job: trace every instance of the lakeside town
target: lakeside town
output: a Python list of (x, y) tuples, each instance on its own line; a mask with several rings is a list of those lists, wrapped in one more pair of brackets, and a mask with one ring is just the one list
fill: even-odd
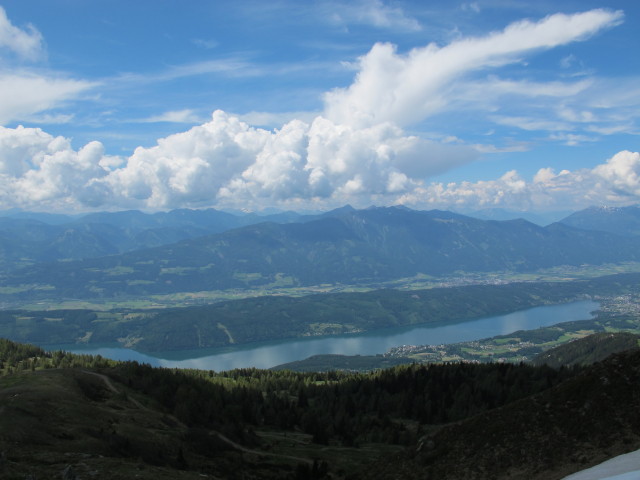
[(425, 345), (405, 345), (394, 347), (387, 351), (383, 356), (391, 358), (407, 357), (421, 363), (473, 362), (478, 363), (490, 361), (505, 362), (524, 362), (529, 361), (539, 354), (553, 347), (603, 331), (612, 332), (625, 331), (640, 333), (640, 294), (627, 294), (623, 295), (596, 297), (592, 299), (600, 303), (600, 307), (593, 319), (563, 323), (528, 331), (519, 331), (512, 334), (493, 337), (485, 339), (451, 344)]

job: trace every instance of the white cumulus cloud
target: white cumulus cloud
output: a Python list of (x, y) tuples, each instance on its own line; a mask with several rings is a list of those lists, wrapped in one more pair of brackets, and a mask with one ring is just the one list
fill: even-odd
[(422, 185), (398, 198), (398, 202), (409, 206), (439, 208), (468, 208), (505, 207), (513, 209), (530, 210), (556, 209), (560, 210), (584, 208), (593, 205), (628, 205), (640, 202), (640, 152), (621, 151), (593, 169), (580, 169), (575, 171), (563, 170), (557, 173), (551, 168), (541, 168), (531, 181), (526, 181), (515, 171), (508, 172), (498, 179), (489, 181), (451, 183), (447, 184), (435, 183)]
[(96, 182), (109, 172), (103, 166), (111, 157), (105, 156), (103, 145), (98, 142), (90, 142), (78, 151), (73, 150), (68, 139), (59, 136), (54, 137), (39, 129), (19, 127), (13, 129), (0, 127), (0, 202), (6, 206), (22, 206), (30, 208), (38, 206), (52, 206), (59, 209), (66, 208), (76, 209), (80, 206), (102, 205), (109, 194), (96, 197)]
[(401, 170), (404, 159), (418, 156), (425, 143), (416, 137), (405, 136), (399, 128), (386, 124), (364, 129), (355, 129), (349, 126), (338, 125), (318, 115), (311, 123), (294, 120), (273, 131), (255, 128), (222, 111), (215, 111), (210, 122), (181, 133), (162, 139), (153, 148), (138, 148), (123, 167), (113, 171), (102, 181), (122, 199), (131, 198), (155, 208), (170, 208), (182, 205), (226, 204), (259, 206), (265, 200), (268, 204), (291, 201), (335, 200), (339, 202), (352, 195), (386, 194), (408, 189), (414, 182)]
[(609, 185), (611, 190), (608, 194), (608, 198), (614, 201), (618, 199), (637, 199), (640, 195), (640, 152), (621, 151), (604, 164), (600, 165), (594, 169), (593, 173), (603, 179), (603, 183)]
[[(7, 195), (2, 199), (6, 206), (16, 203), (26, 208), (49, 205), (75, 204), (79, 208), (102, 205), (129, 207), (167, 208), (221, 204), (258, 207), (264, 203), (311, 202), (342, 203), (346, 201), (361, 202), (373, 195), (384, 197), (409, 191), (421, 182), (418, 177), (435, 173), (450, 167), (429, 157), (430, 143), (417, 137), (405, 135), (402, 130), (388, 123), (361, 129), (336, 124), (319, 115), (310, 123), (294, 120), (273, 131), (255, 128), (222, 111), (215, 111), (210, 122), (159, 140), (156, 146), (149, 148), (138, 147), (129, 158), (106, 157), (101, 144), (95, 141), (74, 152), (68, 139), (52, 136), (39, 129), (19, 127), (15, 129), (3, 128), (0, 140), (0, 171)], [(450, 147), (434, 144), (431, 155), (461, 148), (456, 161), (465, 162), (474, 150), (454, 145)]]
[(584, 39), (603, 29), (618, 24), (622, 19), (623, 13), (598, 9), (573, 15), (555, 14), (537, 22), (525, 21), (513, 23), (503, 30), (480, 38), (466, 38), (455, 41), (443, 47), (432, 44), (412, 50), (406, 54), (399, 54), (395, 46), (387, 43), (377, 43), (367, 54), (360, 58), (360, 68), (354, 83), (346, 88), (335, 89), (325, 95), (327, 117), (337, 123), (365, 126), (389, 121), (402, 126), (417, 122), (437, 112), (451, 102), (450, 94), (455, 90), (451, 82), (464, 77), (468, 73), (482, 69), (501, 66), (519, 60), (520, 56), (535, 50), (548, 49)]

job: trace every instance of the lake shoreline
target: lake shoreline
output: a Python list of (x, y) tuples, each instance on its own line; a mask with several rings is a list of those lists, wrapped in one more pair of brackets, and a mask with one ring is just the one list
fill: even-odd
[[(581, 300), (562, 304), (540, 306), (501, 315), (480, 318), (452, 324), (420, 326), (416, 325), (381, 329), (362, 333), (316, 338), (296, 338), (240, 345), (236, 348), (212, 349), (157, 352), (150, 354), (126, 348), (110, 346), (49, 345), (42, 347), (48, 350), (65, 350), (73, 353), (99, 355), (116, 360), (132, 360), (156, 366), (176, 368), (194, 368), (221, 371), (236, 368), (268, 368), (320, 354), (363, 355), (383, 354), (393, 347), (410, 343), (414, 345), (426, 344), (455, 343), (486, 338), (525, 329), (533, 329), (570, 320), (580, 320), (593, 317), (593, 312), (599, 308), (599, 303), (589, 300)], [(419, 339), (429, 339), (433, 342), (424, 342)]]

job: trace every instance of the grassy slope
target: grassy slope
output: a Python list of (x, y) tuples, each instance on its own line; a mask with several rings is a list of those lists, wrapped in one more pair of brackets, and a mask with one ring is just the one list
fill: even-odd
[[(29, 474), (37, 478), (58, 478), (67, 465), (72, 465), (76, 473), (82, 477), (107, 478), (131, 478), (139, 474), (144, 478), (196, 478), (195, 474), (178, 474), (173, 477), (160, 468), (142, 464), (137, 457), (151, 457), (162, 450), (169, 461), (177, 462), (181, 429), (163, 418), (161, 414), (150, 409), (140, 409), (124, 395), (112, 392), (99, 377), (76, 370), (46, 370), (0, 378), (0, 432), (0, 448), (5, 454), (2, 470), (2, 478), (24, 478)], [(117, 385), (120, 392), (126, 391), (123, 386)]]
[[(307, 435), (301, 435), (299, 441), (308, 448), (290, 449), (284, 452), (256, 451), (251, 447), (243, 447), (214, 431), (190, 429), (160, 408), (152, 399), (113, 380), (82, 369), (59, 369), (16, 374), (0, 378), (0, 452), (4, 453), (0, 465), (0, 478), (21, 480), (30, 474), (35, 478), (61, 478), (63, 470), (70, 465), (79, 478), (112, 479), (172, 479), (176, 478), (195, 479), (207, 475), (213, 478), (283, 478), (282, 475), (294, 474), (299, 465), (309, 465), (316, 455)], [(369, 460), (386, 447), (361, 456), (356, 465)]]

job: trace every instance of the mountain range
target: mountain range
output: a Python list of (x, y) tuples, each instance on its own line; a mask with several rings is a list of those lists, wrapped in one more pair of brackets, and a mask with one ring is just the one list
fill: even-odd
[(243, 226), (266, 221), (285, 222), (297, 219), (300, 215), (287, 212), (265, 216), (252, 215), (235, 215), (213, 209), (198, 210), (180, 209), (167, 212), (148, 214), (136, 210), (93, 213), (78, 217), (30, 212), (15, 212), (0, 217), (0, 266), (10, 269), (35, 263), (92, 258), (121, 253), (173, 243), (182, 240), (221, 232)]
[[(228, 229), (234, 222), (253, 222), (255, 217), (245, 218), (219, 212), (182, 210), (149, 216), (136, 211), (86, 216), (70, 231), (64, 226), (46, 226), (58, 231), (58, 238), (95, 239), (86, 243), (66, 240), (51, 244), (46, 252), (55, 251), (58, 256), (69, 250), (80, 256), (84, 245), (95, 252), (112, 253), (113, 249), (134, 248), (135, 238), (144, 238), (147, 243), (162, 242), (181, 233), (187, 236), (208, 230), (226, 230), (219, 233), (197, 236), (173, 243), (92, 258), (47, 262), (8, 266), (0, 279), (3, 286), (18, 290), (23, 295), (81, 298), (107, 298), (200, 291), (324, 285), (358, 285), (379, 286), (387, 282), (418, 275), (441, 276), (465, 272), (529, 272), (559, 266), (596, 265), (640, 260), (640, 237), (574, 227), (561, 222), (542, 227), (524, 220), (486, 221), (444, 211), (417, 211), (402, 207), (374, 207), (362, 210), (346, 207), (320, 215), (308, 216), (284, 214), (277, 218), (288, 223), (264, 222)], [(23, 219), (22, 235), (34, 244), (47, 241), (46, 229)], [(5, 229), (4, 259), (20, 258), (16, 252), (29, 243), (15, 238), (11, 249)], [(123, 231), (128, 232), (117, 247), (113, 238)], [(107, 216), (111, 223), (93, 221)]]

